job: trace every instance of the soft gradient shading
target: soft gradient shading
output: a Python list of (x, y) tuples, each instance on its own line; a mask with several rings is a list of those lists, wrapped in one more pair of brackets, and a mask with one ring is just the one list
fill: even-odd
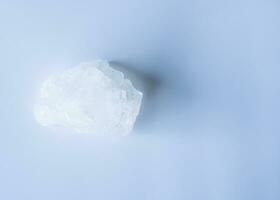
[[(71, 1), (34, 1), (0, 1), (0, 100), (1, 104), (0, 121), (0, 199), (11, 200), (23, 199), (58, 200), (94, 199), (107, 200), (183, 200), (190, 199), (194, 200), (279, 199), (280, 177), (279, 139), (280, 83), (279, 79), (280, 65), (279, 13), (280, 3), (275, 0), (237, 0), (233, 1), (211, 0), (147, 0), (131, 1), (127, 0)], [(147, 87), (147, 96), (133, 135), (123, 138), (96, 138), (86, 135), (69, 134), (65, 132), (56, 132), (39, 126), (35, 121), (32, 114), (33, 100), (43, 79), (54, 71), (97, 58), (106, 59), (116, 63), (122, 63), (126, 68), (139, 74), (150, 83)]]

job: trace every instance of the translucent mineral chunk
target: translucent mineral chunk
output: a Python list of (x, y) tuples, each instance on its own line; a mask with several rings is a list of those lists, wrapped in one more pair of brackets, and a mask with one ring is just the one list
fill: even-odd
[(142, 99), (142, 93), (135, 89), (130, 81), (124, 77), (123, 73), (112, 68), (107, 61), (99, 60), (87, 63), (83, 63), (77, 66), (55, 74), (51, 75), (43, 82), (36, 105), (34, 107), (34, 115), (36, 120), (43, 126), (60, 126), (74, 130), (83, 133), (113, 135), (125, 135), (129, 134), (133, 127), (137, 116), (139, 112)]

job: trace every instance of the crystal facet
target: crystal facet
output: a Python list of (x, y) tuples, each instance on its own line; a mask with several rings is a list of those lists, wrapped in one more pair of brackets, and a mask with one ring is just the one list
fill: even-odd
[(103, 135), (126, 135), (130, 133), (134, 125), (135, 121), (140, 109), (143, 94), (133, 87), (131, 81), (125, 78), (123, 73), (112, 68), (108, 62), (103, 60), (97, 60), (95, 61), (81, 64), (77, 66), (49, 76), (42, 84), (37, 102), (34, 107), (34, 115), (36, 120), (43, 126), (61, 126), (78, 132)]

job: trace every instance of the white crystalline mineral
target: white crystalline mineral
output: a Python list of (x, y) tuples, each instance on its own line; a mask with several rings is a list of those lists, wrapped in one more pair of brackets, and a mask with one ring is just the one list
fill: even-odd
[(142, 93), (135, 89), (130, 81), (124, 77), (123, 73), (111, 68), (107, 61), (99, 60), (88, 63), (83, 63), (73, 68), (68, 69), (62, 72), (52, 75), (45, 80), (42, 85), (37, 102), (34, 108), (34, 115), (36, 120), (43, 126), (61, 126), (78, 132), (103, 135), (125, 135), (129, 134), (133, 127), (137, 116), (139, 112), (142, 98)]

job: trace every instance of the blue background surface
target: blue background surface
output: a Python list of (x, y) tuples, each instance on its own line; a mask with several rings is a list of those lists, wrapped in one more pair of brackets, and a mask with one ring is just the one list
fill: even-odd
[[(280, 177), (279, 143), (280, 82), (279, 78), (280, 50), (280, 2), (275, 0), (236, 0), (232, 1), (212, 0), (142, 0), (56, 1), (6, 1), (0, 0), (0, 7), (0, 165), (0, 199), (6, 200), (31, 199), (50, 200), (75, 199), (125, 200), (133, 199), (162, 200), (211, 199), (215, 200), (258, 199), (279, 199)], [(38, 125), (33, 118), (32, 109), (34, 98), (41, 82), (49, 73), (62, 68), (73, 66), (83, 61), (89, 61), (98, 58), (119, 62), (131, 69), (145, 74), (155, 80), (151, 94), (147, 96), (133, 135), (118, 139), (103, 139), (77, 134), (55, 133)]]

